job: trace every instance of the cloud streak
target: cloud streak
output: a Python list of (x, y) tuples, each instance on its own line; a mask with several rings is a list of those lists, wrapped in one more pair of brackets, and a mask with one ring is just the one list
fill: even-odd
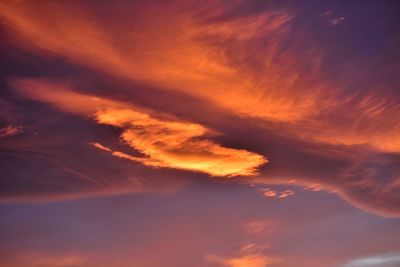
[(366, 266), (373, 267), (392, 267), (397, 266), (400, 262), (400, 256), (397, 254), (388, 254), (386, 255), (382, 255), (370, 257), (363, 258), (350, 261), (347, 263), (343, 265), (340, 266), (342, 267), (368, 267)]

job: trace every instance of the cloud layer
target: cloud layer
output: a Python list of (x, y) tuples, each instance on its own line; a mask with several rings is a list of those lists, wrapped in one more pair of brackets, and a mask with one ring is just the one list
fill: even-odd
[[(349, 18), (326, 11), (307, 21), (303, 10), (296, 10), (289, 6), (266, 4), (258, 9), (243, 9), (245, 3), (236, 0), (229, 7), (220, 2), (202, 4), (189, 1), (172, 1), (168, 3), (156, 1), (120, 2), (111, 9), (107, 4), (97, 5), (92, 2), (65, 1), (32, 3), (27, 1), (0, 2), (0, 17), (4, 27), (4, 48), (24, 54), (14, 71), (4, 76), (4, 86), (7, 90), (1, 99), (20, 112), (20, 119), (7, 115), (2, 126), (2, 145), (3, 157), (9, 162), (3, 195), (3, 199), (33, 198), (44, 195), (56, 198), (62, 195), (113, 194), (142, 191), (160, 182), (149, 182), (156, 177), (191, 178), (249, 176), (246, 182), (267, 184), (292, 182), (297, 186), (308, 187), (318, 184), (319, 189), (336, 193), (353, 205), (384, 216), (400, 216), (400, 101), (397, 90), (399, 66), (387, 59), (398, 50), (387, 40), (393, 37), (387, 27), (381, 43), (366, 43), (367, 30), (358, 36), (360, 26)], [(85, 164), (76, 159), (80, 155), (89, 155), (100, 162), (101, 168), (89, 163)], [(12, 137), (7, 125), (22, 125), (24, 132)], [(16, 171), (23, 165), (31, 166), (30, 172)], [(55, 185), (47, 180), (55, 175), (61, 182)], [(290, 196), (293, 192), (284, 190), (278, 196)], [(19, 185), (25, 183), (32, 185), (37, 191)], [(30, 173), (48, 178), (31, 179)], [(13, 176), (24, 182), (13, 183)], [(10, 61), (14, 62), (13, 53), (9, 53)], [(126, 183), (130, 189), (122, 189)]]

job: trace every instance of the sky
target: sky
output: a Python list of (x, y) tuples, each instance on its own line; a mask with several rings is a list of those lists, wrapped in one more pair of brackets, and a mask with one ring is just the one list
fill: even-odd
[(400, 266), (400, 11), (400, 3), (395, 0), (298, 1), (220, 0), (211, 1), (177, 0), (124, 0), (108, 1), (86, 0), (0, 0), (0, 267), (396, 267)]

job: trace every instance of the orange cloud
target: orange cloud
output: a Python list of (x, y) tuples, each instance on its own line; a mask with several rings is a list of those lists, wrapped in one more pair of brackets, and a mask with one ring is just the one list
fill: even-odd
[[(400, 106), (397, 99), (383, 94), (371, 93), (355, 94), (348, 96), (342, 96), (340, 101), (330, 107), (326, 107), (322, 110), (318, 121), (314, 120), (307, 122), (312, 127), (300, 132), (297, 128), (297, 135), (306, 139), (329, 144), (350, 145), (367, 145), (378, 151), (387, 152), (400, 152), (400, 121), (396, 118), (400, 117)], [(380, 91), (376, 87), (374, 91)]]
[(112, 150), (110, 148), (106, 147), (99, 143), (93, 142), (95, 143), (90, 143), (90, 144), (99, 149), (107, 152), (112, 152)]
[[(59, 56), (71, 62), (112, 77), (159, 88), (168, 91), (178, 91), (237, 115), (252, 119), (262, 128), (291, 140), (298, 139), (309, 144), (324, 147), (319, 153), (326, 157), (331, 151), (320, 144), (327, 144), (340, 147), (353, 146), (361, 147), (366, 152), (400, 152), (400, 109), (398, 98), (385, 93), (385, 84), (378, 88), (353, 88), (346, 90), (346, 85), (359, 83), (348, 76), (346, 81), (333, 83), (323, 71), (325, 51), (314, 41), (316, 36), (308, 36), (307, 28), (295, 33), (293, 25), (294, 14), (289, 10), (269, 10), (250, 15), (229, 16), (227, 8), (214, 3), (197, 6), (192, 3), (173, 1), (167, 5), (159, 2), (121, 3), (111, 12), (97, 12), (96, 7), (86, 9), (81, 2), (61, 1), (54, 3), (42, 2), (34, 4), (28, 1), (0, 2), (0, 20), (7, 26), (6, 31), (16, 45), (38, 54), (51, 57)], [(26, 80), (18, 86), (25, 88), (22, 93), (33, 99), (50, 103), (65, 111), (90, 117), (100, 123), (113, 126), (121, 130), (121, 139), (141, 155), (131, 154), (105, 147), (95, 146), (117, 157), (138, 162), (148, 166), (196, 171), (218, 176), (253, 175), (265, 160), (262, 156), (248, 151), (224, 147), (210, 140), (208, 129), (202, 125), (177, 119), (127, 104), (103, 98), (75, 93), (70, 85), (42, 83), (38, 92), (36, 83)], [(312, 175), (304, 175), (295, 183), (302, 186), (318, 182), (328, 190), (337, 190), (345, 196), (352, 194), (342, 191), (341, 172), (327, 181), (320, 181)], [(387, 198), (386, 189), (379, 195), (372, 194), (374, 199)], [(380, 207), (388, 207), (377, 200)], [(54, 93), (53, 87), (62, 89)], [(291, 178), (283, 177), (281, 182)], [(276, 196), (279, 192), (269, 193)]]
[[(286, 123), (278, 129), (288, 135), (308, 141), (338, 145), (367, 145), (376, 150), (394, 152), (400, 152), (399, 121), (400, 107), (394, 100), (371, 93), (344, 95), (340, 84), (335, 86), (321, 79), (320, 68), (324, 53), (322, 49), (313, 45), (300, 56), (297, 47), (302, 47), (307, 37), (290, 42), (293, 14), (286, 10), (270, 10), (254, 15), (222, 20), (215, 19), (227, 10), (216, 3), (193, 8), (193, 4), (174, 1), (168, 5), (158, 2), (121, 4), (114, 11), (115, 15), (105, 18), (98, 18), (95, 12), (71, 2), (46, 3), (42, 2), (33, 4), (27, 1), (10, 1), (0, 3), (0, 19), (7, 25), (10, 33), (18, 45), (35, 52), (48, 55), (61, 55), (71, 61), (120, 78), (136, 81), (167, 90), (177, 90), (205, 100), (239, 115)], [(126, 17), (123, 11), (128, 9), (138, 13)], [(284, 52), (280, 49), (289, 43), (289, 47)]]
[[(107, 22), (108, 27), (100, 27), (93, 14), (73, 5), (60, 2), (54, 5), (43, 3), (35, 5), (23, 1), (23, 3), (13, 2), (1, 4), (0, 16), (10, 27), (21, 45), (40, 53), (47, 53), (63, 55), (73, 62), (85, 65), (118, 77), (147, 83), (168, 90), (178, 90), (205, 99), (239, 114), (283, 121), (294, 121), (314, 113), (318, 101), (323, 101), (318, 96), (320, 88), (297, 84), (300, 64), (288, 62), (290, 67), (284, 67), (274, 64), (273, 60), (287, 31), (287, 24), (291, 19), (292, 15), (282, 11), (275, 11), (229, 21), (218, 22), (211, 24), (205, 23), (178, 1), (172, 3), (167, 6), (161, 3), (135, 4), (129, 7), (146, 15), (130, 16), (130, 24), (133, 28), (126, 29), (119, 24), (117, 17)], [(246, 63), (246, 58), (259, 61), (261, 70), (269, 69), (261, 75)], [(257, 38), (269, 37), (270, 45), (264, 47)], [(247, 46), (251, 44), (257, 46), (257, 54), (250, 53)], [(206, 8), (212, 15), (218, 7), (211, 4)], [(151, 14), (158, 13), (156, 20)], [(33, 45), (27, 47), (27, 41)], [(257, 60), (262, 54), (263, 60)]]
[(266, 257), (262, 255), (247, 255), (247, 256), (236, 258), (225, 260), (224, 263), (226, 266), (233, 267), (267, 267), (270, 262), (267, 257)]
[(273, 261), (269, 260), (271, 259), (261, 254), (251, 254), (247, 255), (229, 258), (224, 258), (216, 256), (209, 256), (208, 259), (209, 261), (218, 263), (222, 266), (231, 267), (266, 267), (270, 265)]
[(261, 155), (244, 150), (224, 147), (208, 139), (201, 138), (211, 130), (199, 124), (184, 121), (168, 119), (160, 117), (158, 118), (129, 104), (72, 92), (70, 86), (39, 80), (24, 80), (13, 82), (19, 92), (26, 97), (52, 104), (65, 111), (92, 117), (98, 123), (114, 126), (122, 130), (121, 139), (128, 145), (143, 155), (137, 157), (118, 151), (113, 150), (95, 142), (94, 146), (115, 156), (139, 162), (147, 166), (169, 168), (201, 172), (214, 176), (224, 176), (229, 177), (241, 175), (245, 176), (256, 175), (258, 167), (268, 161)]
[(263, 195), (267, 198), (273, 198), (284, 199), (289, 197), (295, 194), (296, 193), (292, 190), (287, 190), (279, 192), (276, 191), (271, 189), (272, 188), (264, 188), (266, 189), (262, 189)]
[(277, 196), (277, 192), (269, 188), (267, 188), (263, 190), (263, 195), (268, 198), (275, 198)]

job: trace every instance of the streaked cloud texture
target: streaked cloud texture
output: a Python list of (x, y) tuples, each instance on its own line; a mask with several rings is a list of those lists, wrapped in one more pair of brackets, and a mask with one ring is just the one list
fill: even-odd
[(0, 1), (1, 88), (0, 93), (0, 215), (6, 219), (0, 225), (5, 241), (0, 247), (3, 266), (86, 266), (159, 266), (296, 267), (390, 266), (395, 265), (400, 247), (398, 232), (400, 212), (400, 97), (399, 4), (395, 1), (345, 1), (324, 3), (319, 1), (133, 1), (26, 1)]

